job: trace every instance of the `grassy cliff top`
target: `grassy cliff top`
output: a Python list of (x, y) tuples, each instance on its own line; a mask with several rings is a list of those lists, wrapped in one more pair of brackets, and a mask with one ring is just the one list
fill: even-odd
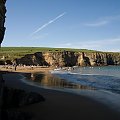
[(36, 52), (58, 52), (67, 51), (82, 52), (97, 52), (99, 51), (91, 50), (83, 49), (79, 49), (65, 48), (55, 48), (41, 47), (3, 47), (1, 48), (0, 49), (0, 57), (1, 59), (4, 55), (5, 56), (7, 60), (7, 58), (12, 59), (13, 59), (22, 57), (27, 54), (32, 54)]
[(11, 58), (18, 58), (23, 56), (27, 54), (32, 54), (36, 52), (58, 52), (67, 51), (82, 52), (96, 52), (93, 50), (82, 49), (78, 49), (64, 48), (54, 48), (40, 47), (2, 47), (0, 50), (0, 57), (4, 56), (2, 55), (10, 57), (11, 55)]
[(50, 51), (52, 52), (59, 51), (65, 51), (63, 50), (67, 51), (71, 51), (80, 52), (78, 51), (83, 52), (95, 52), (95, 50), (80, 49), (64, 48), (56, 48), (42, 47), (2, 47), (0, 51), (1, 52), (9, 52), (7, 51), (12, 52), (16, 52), (14, 51), (21, 52), (33, 53), (36, 52), (44, 52), (48, 51), (46, 52)]

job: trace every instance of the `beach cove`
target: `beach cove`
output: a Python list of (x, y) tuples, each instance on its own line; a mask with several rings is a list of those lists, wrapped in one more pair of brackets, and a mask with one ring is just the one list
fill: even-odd
[[(35, 92), (40, 93), (40, 95), (44, 96), (45, 100), (44, 102), (37, 103), (35, 104), (20, 108), (18, 109), (25, 112), (29, 112), (33, 114), (34, 117), (32, 118), (35, 120), (41, 119), (45, 120), (52, 119), (63, 119), (67, 120), (67, 119), (71, 120), (76, 119), (83, 119), (104, 120), (108, 119), (113, 120), (118, 120), (120, 119), (119, 112), (114, 110), (114, 109), (109, 108), (107, 105), (103, 104), (99, 101), (97, 101), (85, 95), (84, 96), (84, 91), (82, 96), (68, 90), (68, 92), (66, 92), (63, 88), (59, 90), (58, 90), (55, 88), (50, 88), (43, 86), (41, 86), (26, 79), (28, 78), (23, 74), (29, 73), (30, 74), (35, 72), (35, 70), (27, 71), (22, 70), (24, 71), (10, 72), (4, 74), (4, 78), (6, 86), (19, 89), (23, 89), (26, 91), (31, 91)], [(48, 74), (48, 72), (50, 69), (41, 68), (40, 72), (42, 72), (42, 74)], [(91, 90), (90, 86), (89, 88), (83, 87), (83, 91), (86, 89), (89, 90)], [(78, 86), (73, 85), (75, 86), (73, 87), (78, 89)]]

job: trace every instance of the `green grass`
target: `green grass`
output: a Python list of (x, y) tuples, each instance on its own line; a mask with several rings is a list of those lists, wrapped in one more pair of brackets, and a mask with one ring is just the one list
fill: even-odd
[(12, 60), (13, 59), (22, 57), (27, 54), (32, 54), (36, 52), (58, 52), (67, 51), (82, 52), (97, 52), (93, 50), (82, 49), (78, 49), (64, 48), (54, 48), (40, 47), (3, 47), (1, 48), (0, 49), (0, 59), (3, 55), (7, 58), (6, 59)]
[(77, 51), (75, 52), (82, 51), (88, 52), (92, 51), (92, 52), (96, 50), (79, 49), (65, 48), (55, 48), (41, 47), (2, 47), (0, 50), (1, 51), (22, 51), (26, 52), (26, 51), (30, 52), (34, 51), (33, 52), (41, 51), (39, 52), (50, 51), (48, 50), (54, 51), (56, 50), (61, 51), (65, 51), (63, 50), (70, 51)]
[[(32, 54), (36, 52), (59, 52), (66, 51), (81, 52), (88, 52), (88, 53), (92, 52), (96, 52), (103, 53), (100, 51), (91, 50), (83, 49), (78, 49), (64, 48), (55, 48), (41, 47), (4, 47), (0, 48), (0, 57), (1, 59), (4, 55), (6, 58), (6, 60), (13, 60), (13, 59), (22, 57), (27, 54)], [(103, 52), (106, 53), (114, 54), (118, 54), (120, 53), (110, 52)]]

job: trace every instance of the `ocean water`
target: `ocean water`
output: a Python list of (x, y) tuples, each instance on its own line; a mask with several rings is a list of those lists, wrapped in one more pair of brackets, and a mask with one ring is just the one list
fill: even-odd
[(75, 68), (71, 70), (67, 68), (59, 69), (51, 71), (50, 70), (51, 74), (37, 73), (31, 74), (27, 74), (24, 76), (28, 77), (26, 78), (32, 81), (32, 84), (42, 87), (46, 89), (53, 89), (66, 92), (70, 92), (76, 94), (86, 96), (91, 98), (99, 102), (101, 102), (111, 108), (119, 112), (120, 112), (120, 66), (105, 66), (103, 67), (73, 67)]
[[(59, 70), (51, 71), (51, 73), (58, 77), (65, 80), (65, 81), (73, 83), (78, 85), (85, 86), (86, 86), (86, 89), (78, 90), (74, 89), (71, 90), (73, 93), (89, 97), (108, 106), (110, 108), (115, 110), (116, 111), (120, 112), (120, 66), (105, 66), (103, 67), (75, 67), (74, 70), (69, 71), (67, 70)], [(87, 89), (88, 88), (95, 88), (93, 89)]]
[(109, 91), (117, 94), (120, 94), (120, 66), (107, 66), (103, 67), (77, 67), (73, 70), (69, 71), (66, 70), (52, 71), (52, 75), (53, 74), (65, 80), (66, 81), (71, 82), (82, 85), (94, 88), (96, 89)]

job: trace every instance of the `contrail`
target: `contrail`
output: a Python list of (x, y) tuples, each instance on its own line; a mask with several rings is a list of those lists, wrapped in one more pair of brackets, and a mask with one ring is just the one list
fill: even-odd
[(61, 14), (55, 18), (46, 23), (40, 27), (35, 31), (30, 35), (33, 35), (46, 27), (50, 24), (54, 22), (58, 19), (65, 15), (67, 13), (65, 12)]

